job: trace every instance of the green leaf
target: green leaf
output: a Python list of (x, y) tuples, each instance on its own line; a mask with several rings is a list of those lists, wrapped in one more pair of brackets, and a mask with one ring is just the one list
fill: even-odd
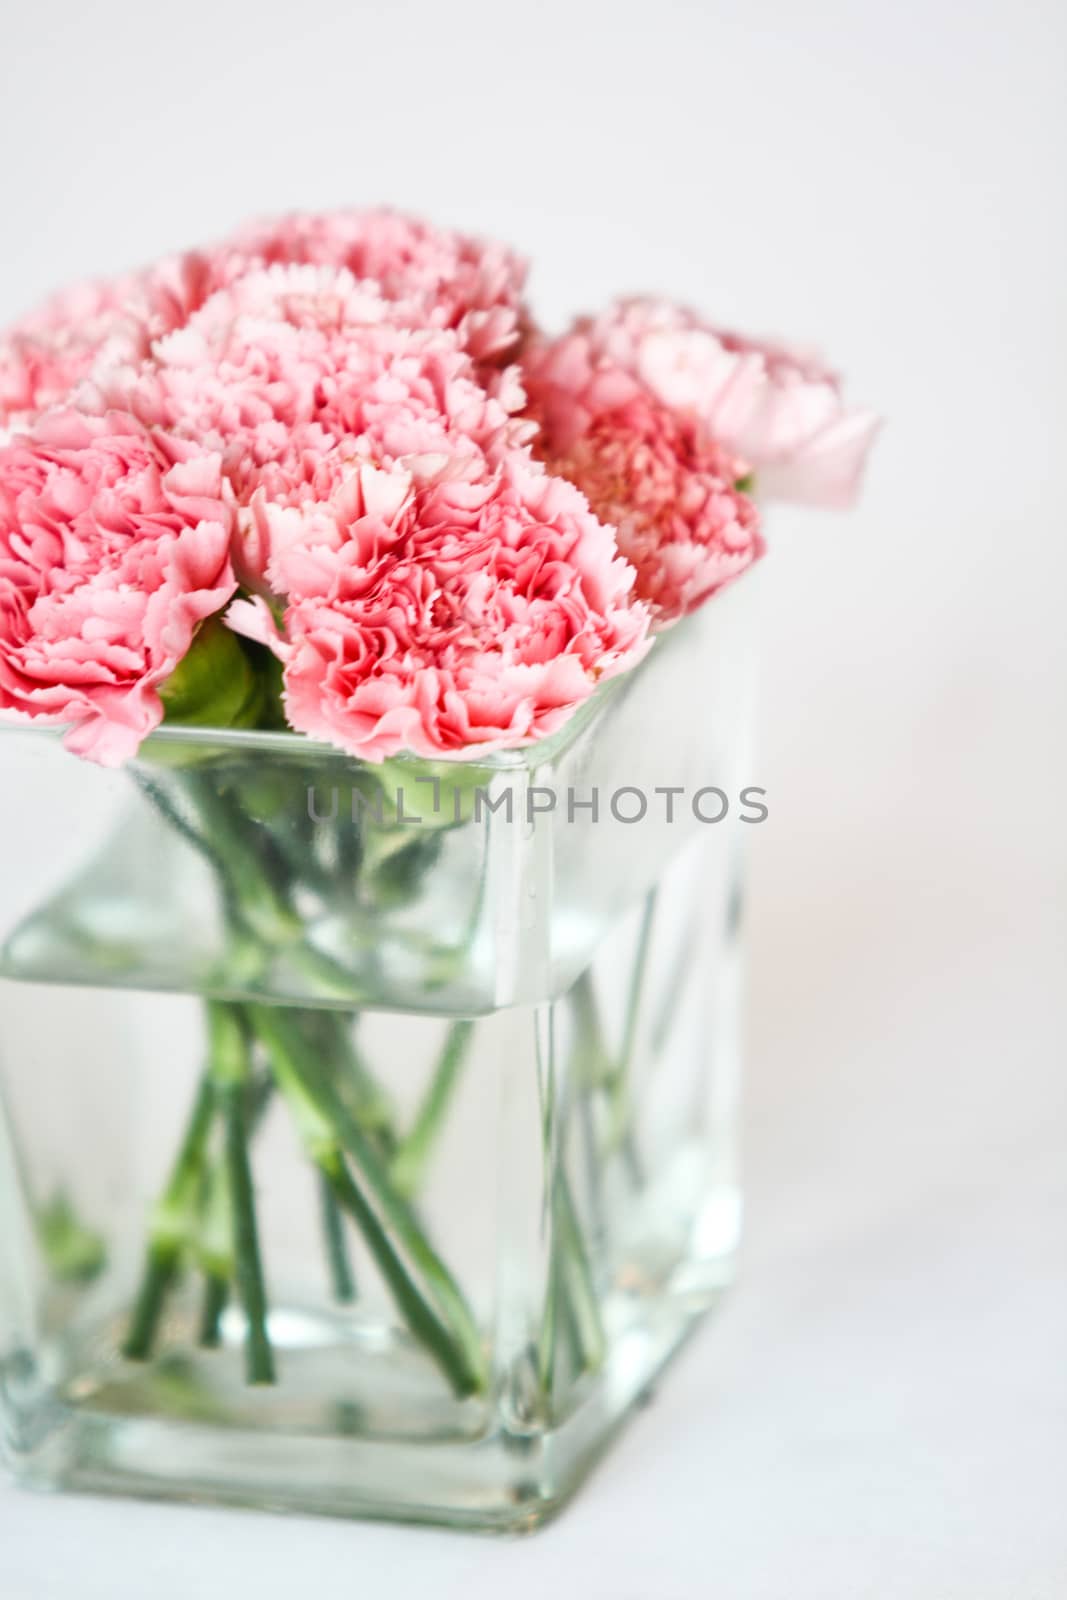
[(236, 635), (216, 616), (201, 625), (186, 656), (158, 691), (165, 709), (165, 723), (171, 725), (229, 728), (247, 728), (259, 725), (267, 711), (268, 689), (266, 675), (258, 672)]

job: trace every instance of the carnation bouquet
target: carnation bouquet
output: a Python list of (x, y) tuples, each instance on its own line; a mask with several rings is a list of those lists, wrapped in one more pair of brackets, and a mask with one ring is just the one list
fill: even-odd
[[(468, 973), (484, 931), (489, 873), (463, 868), (464, 841), (495, 820), (502, 777), (551, 760), (764, 552), (761, 507), (773, 497), (843, 507), (853, 500), (877, 421), (844, 405), (838, 380), (811, 358), (714, 327), (690, 311), (649, 299), (627, 299), (550, 337), (523, 301), (524, 265), (509, 251), (382, 210), (282, 217), (123, 278), (67, 291), (6, 332), (0, 350), (0, 719), (57, 728), (75, 756), (122, 773), (161, 850), (180, 850), (185, 880), (213, 898), (215, 945), (174, 979), (171, 954), (127, 953), (79, 914), (84, 883), (35, 908), (7, 939), (6, 974), (39, 979), (42, 947), (68, 982), (188, 991), (203, 1005), (202, 1061), (186, 1117), (150, 1208), (135, 1294), (108, 1322), (106, 1361), (136, 1367), (176, 1347), (240, 1348), (247, 1384), (285, 1387), (255, 1152), (272, 1120), (286, 1119), (316, 1190), (324, 1270), (337, 1308), (359, 1307), (368, 1269), (385, 1292), (407, 1348), (456, 1404), (480, 1402), (502, 1382), (491, 1336), (443, 1242), (425, 1187), (487, 1012)], [(633, 1043), (645, 1026), (657, 888), (633, 859), (637, 919), (624, 963), (622, 1020), (612, 1037), (586, 958), (572, 960), (561, 996), (597, 1182), (581, 1196), (564, 1162), (545, 1166), (541, 1212), (548, 1251), (535, 1325), (523, 1330), (525, 1417), (559, 1413), (561, 1391), (600, 1372), (611, 1342), (598, 1263), (606, 1187), (630, 1199), (647, 1184), (634, 1124)], [(390, 1071), (366, 1041), (375, 1011), (392, 1008), (441, 1021), (417, 1096), (401, 1109)], [(86, 1280), (105, 1270), (106, 1243), (60, 1192), (35, 1200), (35, 1226), (57, 1275)], [(559, 1108), (551, 1076), (538, 1079), (539, 1136), (548, 1150)], [(115, 842), (106, 905), (115, 905), (127, 834)], [(666, 982), (659, 1009), (665, 1030), (680, 999)], [(175, 1311), (196, 1291), (195, 1326)]]

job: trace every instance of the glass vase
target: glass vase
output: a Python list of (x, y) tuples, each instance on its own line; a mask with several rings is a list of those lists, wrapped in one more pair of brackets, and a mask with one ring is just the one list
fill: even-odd
[(624, 1416), (731, 1278), (741, 1216), (735, 1138), (740, 847), (761, 806), (744, 784), (749, 589), (745, 580), (657, 642), (637, 671), (606, 684), (556, 738), (476, 764), (398, 760), (373, 768), (291, 734), (163, 729), (118, 773), (77, 762), (50, 732), (2, 729), (0, 956), (0, 1397), (6, 1453), (23, 1482), (495, 1528), (532, 1527), (571, 1493)]

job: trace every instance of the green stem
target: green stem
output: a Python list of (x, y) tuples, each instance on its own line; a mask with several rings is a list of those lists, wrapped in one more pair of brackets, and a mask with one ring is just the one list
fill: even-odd
[(589, 1371), (596, 1371), (603, 1361), (606, 1345), (597, 1292), (574, 1200), (566, 1174), (561, 1167), (557, 1179), (557, 1227), (567, 1291), (567, 1303), (572, 1314), (582, 1367)]
[(267, 1300), (257, 1229), (253, 1183), (249, 1159), (246, 1102), (251, 1069), (249, 1048), (239, 1008), (219, 1002), (209, 1002), (208, 1012), (211, 1047), (211, 1075), (223, 1122), (225, 1170), (233, 1216), (234, 1270), (237, 1290), (246, 1318), (246, 1369), (249, 1383), (272, 1383), (275, 1379), (274, 1362), (267, 1327)]
[(177, 1275), (180, 1250), (161, 1246), (149, 1246), (135, 1306), (122, 1350), (123, 1355), (129, 1360), (147, 1360), (152, 1354), (166, 1297)]
[(267, 1304), (254, 1207), (254, 1192), (250, 1169), (242, 1098), (238, 1088), (229, 1085), (221, 1091), (225, 1136), (226, 1162), (234, 1205), (235, 1271), (237, 1289), (247, 1322), (246, 1345), (246, 1370), (249, 1383), (274, 1383), (275, 1377), (274, 1362), (267, 1329)]
[[(204, 1279), (200, 1343), (210, 1348), (219, 1344), (219, 1319), (227, 1301), (229, 1285), (235, 1274), (235, 1224), (227, 1163), (224, 1154), (214, 1159), (202, 1191), (195, 1236), (195, 1255)], [(268, 1076), (248, 1083), (245, 1094), (246, 1139), (250, 1140), (268, 1105), (273, 1088), (273, 1081)]]
[[(310, 1154), (324, 1169), (337, 1190), (336, 1159), (338, 1148), (354, 1163), (360, 1196), (372, 1201), (379, 1214), (372, 1231), (363, 1230), (373, 1252), (389, 1246), (388, 1268), (378, 1259), (384, 1275), (407, 1314), (407, 1289), (400, 1301), (394, 1249), (387, 1236), (388, 1228), (436, 1303), (439, 1318), (429, 1322), (421, 1311), (412, 1329), (428, 1328), (432, 1345), (434, 1326), (445, 1329), (451, 1349), (447, 1366), (459, 1393), (484, 1388), (486, 1373), (478, 1328), (455, 1280), (430, 1244), (406, 1198), (398, 1191), (378, 1147), (340, 1099), (319, 1059), (308, 1054), (304, 1038), (287, 1009), (254, 1005), (247, 1008), (255, 1032), (267, 1049), (279, 1088), (287, 1098)], [(337, 1198), (362, 1221), (364, 1215), (347, 1190)]]
[(153, 1349), (166, 1296), (177, 1275), (183, 1253), (195, 1227), (197, 1202), (203, 1175), (207, 1139), (214, 1113), (214, 1097), (210, 1075), (205, 1074), (199, 1085), (193, 1109), (167, 1184), (152, 1210), (145, 1267), (123, 1349), (127, 1359), (147, 1360)]
[(411, 1197), (420, 1187), (426, 1163), (452, 1098), (469, 1051), (474, 1025), (472, 1021), (456, 1021), (449, 1029), (429, 1086), (410, 1131), (400, 1144), (391, 1165), (393, 1181), (402, 1194)]
[(335, 1192), (335, 1187), (329, 1176), (320, 1169), (319, 1182), (322, 1223), (333, 1293), (336, 1300), (343, 1304), (353, 1302), (356, 1297), (356, 1283), (344, 1234), (343, 1218)]
[(161, 784), (141, 773), (136, 774), (139, 786), (173, 828), (195, 848), (215, 870), (233, 943), (248, 944), (251, 952), (260, 956), (262, 965), (273, 956), (284, 954), (314, 985), (320, 997), (341, 1001), (352, 1001), (356, 985), (354, 976), (344, 965), (306, 942), (303, 920), (293, 905), (285, 868), (292, 863), (278, 862), (267, 838), (259, 848), (250, 822), (232, 796), (218, 789), (205, 774), (188, 772), (183, 774), (183, 791), (191, 800), (198, 826), (183, 814)]
[[(293, 1090), (324, 1119), (337, 1148), (354, 1163), (357, 1173), (337, 1175), (336, 1163), (320, 1141), (316, 1161), (329, 1160), (330, 1209), (323, 1203), (332, 1274), (338, 1292), (347, 1298), (354, 1289), (343, 1245), (339, 1203), (359, 1219), (385, 1279), (417, 1335), (428, 1344), (460, 1394), (483, 1387), (487, 1376), (478, 1328), (454, 1279), (437, 1255), (388, 1169), (395, 1146), (391, 1109), (361, 1061), (341, 1016), (331, 1016), (317, 1045), (309, 1041), (312, 1023), (290, 1024), (279, 1008), (241, 1008), (214, 1003), (209, 1008), (212, 1039), (212, 1082), (224, 1129), (224, 1184), (216, 1183), (216, 1206), (231, 1213), (232, 1261), (204, 1260), (208, 1280), (203, 1334), (216, 1339), (222, 1279), (233, 1275), (246, 1318), (249, 1381), (273, 1381), (273, 1360), (267, 1332), (267, 1309), (248, 1150), (248, 1121), (243, 1102), (249, 1067), (246, 1018), (270, 1051), (275, 1078), (292, 1099)], [(302, 922), (291, 900), (290, 864), (258, 838), (232, 800), (207, 774), (184, 774), (192, 822), (155, 783), (144, 786), (156, 805), (216, 869), (235, 938), (251, 933), (265, 961), (281, 956), (315, 980), (319, 993), (352, 1000), (352, 977), (342, 966), (304, 943)], [(145, 1315), (151, 1327), (178, 1259), (154, 1255), (144, 1289)], [(438, 1119), (460, 1067), (464, 1034), (459, 1032), (441, 1077)], [(421, 1279), (436, 1311), (420, 1292), (414, 1278)], [(425, 1125), (419, 1140), (428, 1144), (433, 1126)]]
[(641, 920), (627, 1003), (627, 1009), (619, 1058), (608, 1085), (611, 1124), (608, 1139), (608, 1150), (621, 1152), (635, 1186), (640, 1186), (644, 1180), (643, 1167), (637, 1147), (633, 1129), (631, 1077), (639, 1017), (651, 944), (651, 937), (659, 890), (653, 888), (646, 897)]
[(411, 1332), (420, 1340), (446, 1376), (458, 1397), (464, 1397), (484, 1386), (481, 1374), (473, 1369), (464, 1348), (455, 1339), (422, 1295), (394, 1249), (372, 1208), (349, 1172), (339, 1150), (323, 1169), (338, 1199), (357, 1224)]
[(322, 998), (351, 1001), (356, 987), (354, 976), (343, 964), (306, 942), (304, 922), (292, 901), (291, 859), (278, 859), (279, 845), (268, 836), (257, 841), (254, 823), (243, 812), (234, 797), (216, 789), (202, 774), (189, 775), (200, 816), (206, 828), (207, 848), (221, 866), (228, 898), (251, 931), (276, 955), (284, 954), (305, 977), (309, 978)]
[(291, 904), (285, 889), (277, 882), (251, 836), (249, 819), (202, 774), (185, 773), (185, 785), (193, 799), (202, 827), (202, 848), (219, 868), (244, 921), (270, 946), (291, 941), (302, 933), (301, 920)]
[(544, 1391), (551, 1398), (560, 1326), (569, 1338), (577, 1371), (596, 1371), (603, 1361), (605, 1342), (598, 1297), (567, 1172), (564, 1132), (567, 1107), (557, 1092), (555, 1067), (551, 1063), (540, 1085), (543, 1154), (550, 1221), (550, 1255), (539, 1347), (539, 1370)]
[(335, 1090), (364, 1130), (375, 1139), (385, 1157), (391, 1157), (397, 1142), (393, 1124), (395, 1116), (391, 1102), (374, 1077), (353, 1037), (353, 1023), (356, 1013), (323, 1010), (306, 1012), (300, 1017), (305, 1037), (311, 1039), (325, 1066), (330, 1066)]
[(288, 936), (293, 929), (293, 914), (256, 859), (251, 859), (243, 829), (237, 826), (229, 804), (202, 775), (184, 773), (183, 793), (193, 801), (194, 819), (186, 815), (160, 782), (135, 769), (134, 774), (138, 786), (174, 830), (204, 858), (215, 872), (221, 890), (226, 916), (235, 937), (275, 938), (281, 929)]
[(572, 1081), (577, 1101), (588, 1202), (594, 1238), (598, 1244), (607, 1236), (603, 1188), (603, 1165), (595, 1114), (598, 1091), (609, 1089), (614, 1065), (606, 1042), (591, 969), (587, 969), (576, 981), (568, 998), (574, 1018), (574, 1061)]
[(340, 1104), (334, 1103), (331, 1109), (342, 1146), (380, 1210), (384, 1224), (388, 1224), (406, 1254), (423, 1279), (460, 1348), (473, 1388), (481, 1388), (484, 1378), (484, 1356), (477, 1325), (456, 1281), (430, 1243), (408, 1201), (392, 1183), (387, 1166), (363, 1131)]
[(554, 1236), (551, 1245), (537, 1350), (538, 1383), (542, 1394), (550, 1400), (554, 1392), (560, 1325), (563, 1319), (562, 1300), (562, 1272), (560, 1259)]
[(592, 1092), (580, 1082), (576, 1082), (578, 1100), (577, 1110), (582, 1147), (582, 1164), (586, 1179), (585, 1183), (592, 1238), (598, 1253), (607, 1237), (601, 1154), (598, 1141)]
[(217, 1345), (219, 1341), (218, 1322), (228, 1296), (228, 1286), (234, 1274), (235, 1236), (233, 1209), (227, 1162), (223, 1159), (217, 1161), (207, 1181), (200, 1210), (196, 1235), (196, 1257), (204, 1278), (204, 1294), (199, 1342), (209, 1347)]
[(566, 1176), (560, 1168), (553, 1187), (550, 1259), (538, 1349), (538, 1371), (543, 1392), (550, 1398), (553, 1393), (561, 1329), (570, 1348), (575, 1374), (597, 1371), (603, 1362), (606, 1344), (598, 1297), (574, 1202)]
[(210, 1272), (205, 1273), (199, 1333), (199, 1343), (206, 1348), (217, 1348), (221, 1342), (220, 1322), (229, 1297), (229, 1279)]

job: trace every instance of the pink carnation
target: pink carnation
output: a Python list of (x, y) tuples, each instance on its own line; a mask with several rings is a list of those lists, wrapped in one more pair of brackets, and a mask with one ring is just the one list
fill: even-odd
[[(633, 664), (645, 648), (650, 616), (663, 624), (694, 608), (762, 553), (757, 510), (737, 485), (753, 466), (764, 494), (838, 505), (854, 497), (877, 420), (844, 407), (836, 377), (792, 352), (705, 327), (690, 312), (649, 301), (626, 301), (552, 345), (536, 343), (521, 302), (524, 266), (507, 250), (380, 210), (287, 216), (247, 228), (215, 249), (58, 297), (0, 341), (0, 423), (32, 429), (0, 453), (0, 712), (72, 724), (70, 747), (108, 763), (125, 759), (162, 716), (159, 688), (181, 660), (200, 621), (228, 604), (239, 580), (256, 594), (230, 607), (232, 626), (271, 643), (283, 657), (291, 724), (374, 760), (403, 749), (453, 757), (524, 744), (555, 730), (603, 677)], [(519, 367), (503, 364), (525, 337), (530, 416)], [(537, 428), (545, 470), (528, 451)]]
[(752, 501), (735, 487), (747, 466), (710, 439), (695, 419), (671, 411), (624, 369), (596, 353), (587, 336), (578, 332), (531, 353), (524, 371), (533, 409), (544, 429), (538, 446), (550, 469), (578, 485), (601, 520), (615, 525), (620, 549), (637, 570), (637, 594), (650, 603), (659, 622), (668, 622), (697, 607), (724, 584), (744, 571), (763, 551), (758, 514)]
[(521, 296), (526, 266), (502, 245), (481, 241), (385, 210), (290, 215), (248, 227), (215, 248), (166, 259), (142, 271), (66, 289), (15, 325), (0, 340), (0, 425), (24, 426), (42, 408), (68, 401), (81, 380), (115, 366), (132, 367), (149, 356), (153, 341), (182, 326), (209, 295), (272, 263), (299, 263), (349, 269), (355, 277), (374, 281), (384, 299), (406, 302), (412, 324), (455, 330), (458, 342), (480, 363), (498, 364), (517, 343), (523, 324)]
[(224, 496), (219, 461), (182, 442), (153, 435), (131, 416), (115, 413), (97, 419), (68, 410), (51, 412), (0, 452), (0, 712), (71, 726), (67, 748), (110, 766), (128, 759), (164, 715), (157, 690), (186, 654), (198, 624), (228, 602), (236, 585), (229, 558), (232, 515)]
[[(368, 519), (365, 502), (356, 507), (356, 523), (323, 540), (321, 526), (290, 542), (304, 557), (301, 580), (275, 647), (284, 660), (285, 704), (291, 726), (366, 759), (378, 761), (405, 749), (427, 757), (464, 757), (524, 745), (555, 731), (604, 678), (636, 663), (645, 649), (648, 612), (632, 599), (633, 571), (619, 556), (612, 536), (572, 486), (545, 473), (521, 452), (513, 452), (481, 483), (442, 475), (428, 482), (391, 483), (394, 501), (388, 516)], [(264, 602), (231, 607), (232, 625), (268, 642), (274, 631)], [(307, 525), (322, 517), (322, 508), (305, 506), (290, 514)]]
[(194, 253), (164, 260), (150, 269), (111, 280), (82, 284), (63, 291), (17, 323), (0, 340), (0, 425), (26, 426), (38, 410), (67, 401), (77, 385), (88, 377), (97, 363), (137, 364), (148, 355), (152, 340), (181, 325), (210, 289), (210, 266), (205, 257)]
[(845, 407), (838, 378), (813, 358), (781, 346), (706, 327), (692, 312), (662, 302), (636, 299), (620, 302), (600, 317), (577, 324), (594, 354), (604, 356), (638, 378), (656, 398), (671, 409), (699, 420), (714, 439), (752, 464), (762, 496), (816, 505), (845, 507), (853, 502), (858, 493), (866, 458), (881, 422), (873, 413)]
[(219, 252), (271, 263), (305, 263), (347, 269), (356, 277), (375, 281), (385, 297), (418, 302), (427, 325), (459, 329), (464, 346), (479, 361), (498, 360), (516, 345), (520, 333), (525, 264), (503, 245), (448, 231), (384, 208), (307, 214), (295, 213), (253, 224), (240, 231)]
[(409, 464), (415, 472), (482, 473), (486, 457), (520, 443), (532, 429), (508, 413), (524, 401), (521, 385), (501, 374), (500, 399), (484, 390), (454, 332), (407, 326), (414, 313), (408, 303), (385, 300), (374, 285), (355, 280), (347, 270), (306, 266), (260, 268), (212, 297), (184, 328), (156, 344), (154, 362), (133, 373), (114, 372), (100, 390), (99, 405), (124, 404), (153, 426), (164, 427), (219, 453), (242, 508), (237, 567), (246, 582), (286, 594), (290, 587), (271, 555), (281, 509), (309, 502), (327, 502), (367, 465)]

